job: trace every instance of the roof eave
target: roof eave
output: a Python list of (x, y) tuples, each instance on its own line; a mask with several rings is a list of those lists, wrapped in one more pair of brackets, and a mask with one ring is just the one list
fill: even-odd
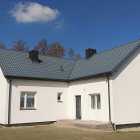
[(74, 81), (87, 79), (94, 78), (104, 77), (111, 76), (112, 72), (110, 71), (108, 71), (108, 72), (96, 74), (94, 75), (85, 76), (71, 79), (68, 80), (70, 81)]
[(31, 80), (35, 80), (48, 81), (52, 81), (63, 82), (67, 82), (80, 80), (92, 78), (95, 77), (93, 78), (104, 77), (112, 75), (111, 74), (110, 70), (109, 72), (101, 73), (94, 75), (85, 76), (71, 79), (57, 79), (47, 78), (43, 78), (29, 77), (14, 76), (6, 75), (5, 77), (8, 79), (20, 79)]
[(30, 80), (36, 80), (47, 81), (51, 81), (64, 82), (68, 82), (68, 80), (66, 79), (57, 79), (49, 78), (45, 78), (31, 77), (26, 77), (18, 76), (14, 76), (6, 75), (5, 77), (8, 79), (17, 79)]

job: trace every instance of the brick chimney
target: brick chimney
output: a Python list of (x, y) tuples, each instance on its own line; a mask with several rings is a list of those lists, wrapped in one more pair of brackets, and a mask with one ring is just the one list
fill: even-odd
[(86, 59), (88, 59), (94, 55), (95, 53), (96, 55), (96, 49), (89, 48), (85, 50), (85, 55)]
[(39, 61), (38, 56), (38, 51), (34, 50), (33, 50), (29, 52), (29, 58), (32, 60), (30, 61), (37, 62)]

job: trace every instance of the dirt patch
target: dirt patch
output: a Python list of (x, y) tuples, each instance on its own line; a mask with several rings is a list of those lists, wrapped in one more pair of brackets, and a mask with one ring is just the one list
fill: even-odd
[(91, 131), (78, 129), (76, 128), (57, 127), (53, 125), (46, 125), (42, 126), (32, 126), (24, 127), (26, 126), (20, 127), (2, 128), (0, 128), (0, 140), (140, 140), (140, 132), (101, 132)]

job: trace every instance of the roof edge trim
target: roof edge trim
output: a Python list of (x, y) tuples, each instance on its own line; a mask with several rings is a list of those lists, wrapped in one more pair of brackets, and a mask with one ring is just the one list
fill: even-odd
[(132, 55), (139, 49), (140, 45), (140, 43), (138, 43), (138, 45), (125, 57), (112, 71), (113, 74), (125, 61), (131, 57), (131, 55)]
[(94, 75), (86, 76), (73, 79), (63, 80), (65, 79), (56, 79), (42, 78), (28, 77), (13, 76), (8, 76), (10, 75), (5, 76), (8, 80), (10, 78), (11, 79), (15, 79), (30, 80), (34, 80), (49, 81), (64, 82), (68, 82), (82, 80), (89, 78), (87, 79), (93, 78), (104, 77), (112, 75), (111, 74), (111, 72), (104, 72), (106, 73), (102, 73)]
[(96, 74), (97, 75), (91, 75), (77, 78), (68, 80), (70, 81), (74, 81), (87, 79), (88, 77), (88, 79), (92, 78), (96, 78), (101, 77), (111, 76), (112, 73), (109, 71), (108, 72)]
[(12, 79), (16, 79), (29, 80), (35, 80), (46, 81), (50, 81), (63, 82), (68, 82), (68, 80), (62, 79), (57, 79), (43, 78), (29, 77), (13, 76), (7, 75), (5, 76), (7, 79), (11, 78)]

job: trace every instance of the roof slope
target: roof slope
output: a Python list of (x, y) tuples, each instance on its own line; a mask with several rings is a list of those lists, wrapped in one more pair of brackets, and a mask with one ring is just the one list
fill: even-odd
[(71, 60), (67, 61), (69, 60), (64, 59), (51, 57), (45, 56), (39, 56), (39, 58), (42, 62), (40, 63), (32, 62), (29, 57), (28, 53), (23, 53), (14, 51), (4, 50), (0, 50), (0, 66), (5, 76), (20, 77), (30, 78), (43, 79), (67, 80), (69, 77), (71, 71), (75, 62)]
[(86, 77), (98, 75), (105, 73), (110, 73), (127, 57), (138, 47), (139, 47), (140, 41), (140, 40), (138, 40), (121, 46), (116, 48), (111, 49), (100, 53), (95, 54), (95, 55), (88, 59), (83, 58), (77, 61), (70, 60), (66, 59), (57, 58), (39, 55), (39, 59), (43, 62), (39, 63), (32, 63), (32, 62), (29, 58), (29, 57), (28, 53), (24, 53), (0, 49), (0, 68), (1, 66), (3, 72), (6, 77), (13, 77), (32, 78), (41, 79), (60, 80), (67, 81)]
[(105, 73), (111, 73), (114, 69), (115, 68), (128, 56), (131, 52), (139, 46), (140, 40), (138, 40), (121, 46), (115, 48), (99, 53), (98, 53), (92, 56), (91, 58), (87, 59), (82, 59), (78, 61), (77, 62), (70, 76), (70, 79), (77, 79), (81, 77), (86, 77), (94, 75), (97, 75)]

